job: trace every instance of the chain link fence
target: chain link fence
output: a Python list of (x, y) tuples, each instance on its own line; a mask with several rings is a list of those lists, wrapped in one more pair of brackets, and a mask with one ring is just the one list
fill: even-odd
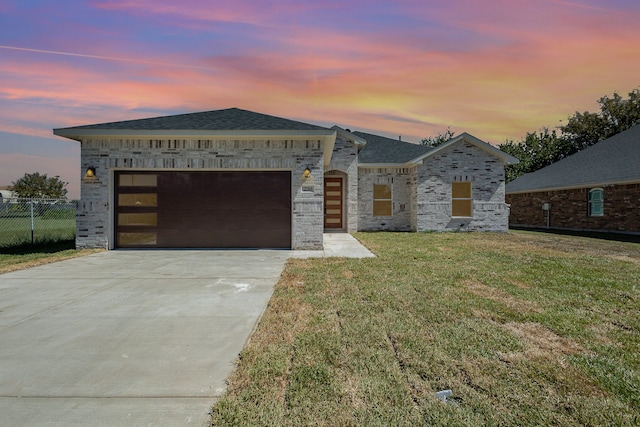
[(0, 249), (30, 244), (34, 245), (75, 239), (76, 226), (76, 202), (63, 199), (35, 199), (5, 198), (0, 203)]

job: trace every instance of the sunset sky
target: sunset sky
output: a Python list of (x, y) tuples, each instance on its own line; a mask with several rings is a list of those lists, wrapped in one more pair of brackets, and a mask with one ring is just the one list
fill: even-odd
[(466, 132), (493, 144), (522, 139), (527, 132), (558, 125), (575, 111), (597, 111), (597, 98), (617, 92), (623, 95), (640, 86), (640, 0), (333, 0), (319, 1), (195, 0), (0, 0), (0, 186), (8, 185), (29, 171), (58, 175), (69, 184), (69, 197), (79, 198), (79, 143), (52, 136), (53, 128), (235, 107), (326, 126), (334, 125), (414, 141), (446, 131)]

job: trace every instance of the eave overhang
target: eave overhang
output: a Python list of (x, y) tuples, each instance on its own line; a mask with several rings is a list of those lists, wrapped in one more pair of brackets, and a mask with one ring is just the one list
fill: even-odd
[(420, 163), (407, 162), (402, 163), (358, 163), (358, 168), (400, 168), (415, 167)]
[(270, 139), (308, 140), (319, 139), (323, 141), (324, 167), (328, 167), (334, 147), (337, 133), (336, 129), (298, 130), (185, 130), (181, 129), (167, 130), (119, 129), (72, 128), (53, 129), (53, 134), (59, 136), (78, 141), (90, 139), (208, 139), (216, 140), (231, 139), (237, 140)]
[(261, 137), (298, 139), (321, 138), (326, 138), (335, 137), (336, 131), (331, 129), (323, 130), (184, 130), (180, 129), (172, 130), (156, 130), (122, 129), (59, 128), (52, 131), (55, 135), (79, 141), (93, 137), (96, 138), (162, 138), (169, 137), (174, 138), (179, 137), (192, 139), (197, 138), (210, 137), (216, 139), (221, 139), (231, 137), (238, 139), (253, 139)]
[(640, 178), (628, 180), (619, 181), (621, 180), (611, 181), (587, 182), (579, 184), (564, 186), (557, 186), (542, 188), (519, 190), (513, 191), (505, 190), (505, 194), (520, 194), (544, 192), (557, 191), (571, 190), (588, 188), (609, 187), (617, 185), (621, 185), (640, 184)]

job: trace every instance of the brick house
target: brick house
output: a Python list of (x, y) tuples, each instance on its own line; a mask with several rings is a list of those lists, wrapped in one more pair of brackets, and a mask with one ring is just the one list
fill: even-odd
[(506, 200), (511, 206), (510, 225), (518, 227), (547, 228), (563, 230), (594, 231), (640, 234), (640, 124), (535, 172), (522, 176), (506, 185)]
[(238, 109), (230, 109), (57, 129), (53, 134), (79, 141), (81, 145), (82, 181), (77, 217), (77, 247), (247, 247), (317, 249), (323, 246), (323, 232), (330, 230), (352, 232), (362, 230), (444, 231), (457, 230), (507, 231), (509, 210), (505, 202), (504, 166), (518, 160), (471, 135), (463, 134), (436, 148), (346, 130), (338, 127), (328, 128)]

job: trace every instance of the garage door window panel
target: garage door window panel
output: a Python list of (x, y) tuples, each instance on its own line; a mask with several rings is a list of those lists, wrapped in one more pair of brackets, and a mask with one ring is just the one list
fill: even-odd
[(157, 213), (153, 212), (148, 213), (120, 213), (118, 216), (118, 224), (122, 226), (149, 226), (153, 227), (157, 226)]
[(118, 244), (121, 246), (155, 246), (157, 243), (157, 233), (153, 232), (118, 232)]
[(157, 194), (153, 193), (135, 193), (131, 194), (118, 194), (118, 206), (125, 207), (156, 207), (158, 203)]
[(120, 187), (157, 187), (157, 174), (120, 174), (118, 183)]
[(116, 205), (116, 244), (120, 247), (152, 247), (157, 245), (158, 239), (158, 196), (157, 192), (158, 176), (154, 173), (144, 173), (118, 172), (116, 176), (117, 190)]

